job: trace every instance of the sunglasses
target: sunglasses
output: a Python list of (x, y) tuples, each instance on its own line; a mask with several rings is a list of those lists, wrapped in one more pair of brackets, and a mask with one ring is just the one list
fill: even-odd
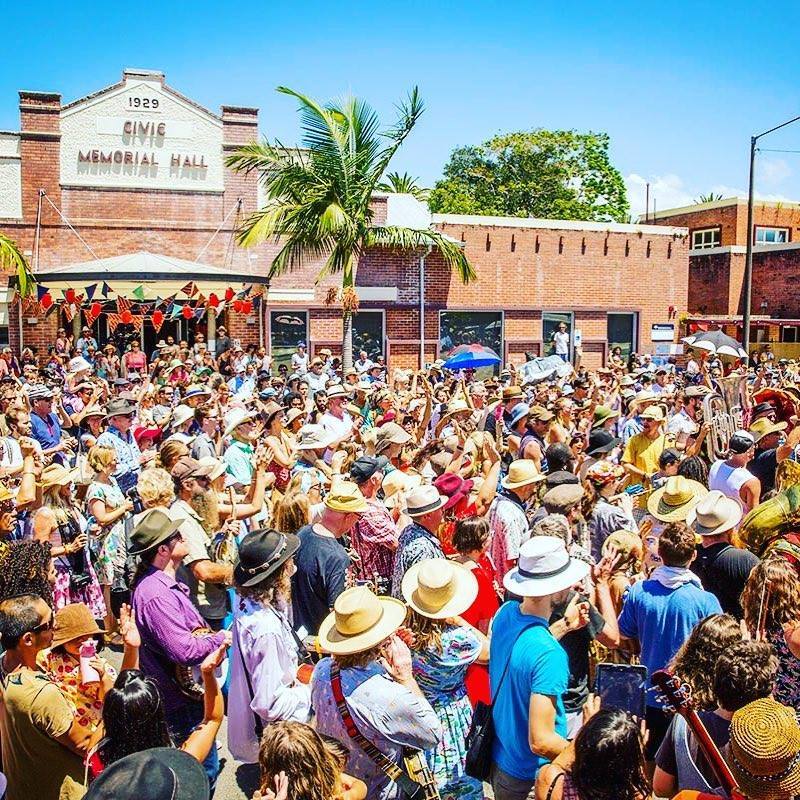
[(55, 621), (53, 612), (51, 610), (50, 616), (48, 620), (30, 629), (29, 632), (35, 634), (41, 633), (47, 631), (52, 631), (55, 625)]

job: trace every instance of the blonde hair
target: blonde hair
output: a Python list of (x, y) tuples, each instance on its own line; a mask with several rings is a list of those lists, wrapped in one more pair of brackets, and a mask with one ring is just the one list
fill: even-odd
[(285, 495), (275, 507), (272, 522), (275, 529), (279, 532), (285, 534), (296, 534), (298, 530), (311, 523), (311, 512), (310, 503), (307, 495), (297, 491)]
[(157, 461), (157, 466), (161, 467), (169, 472), (177, 461), (182, 457), (189, 454), (189, 449), (186, 444), (176, 439), (172, 439), (163, 443), (159, 449)]
[(71, 500), (65, 499), (61, 494), (62, 485), (54, 484), (43, 489), (42, 496), (42, 505), (52, 511), (58, 525), (64, 524), (71, 518), (73, 505)]
[(141, 471), (137, 481), (137, 488), (143, 503), (147, 507), (163, 506), (169, 507), (175, 499), (173, 479), (167, 471), (158, 467), (152, 467)]
[(412, 633), (414, 637), (414, 645), (413, 650), (418, 652), (428, 650), (442, 652), (442, 644), (441, 637), (443, 629), (447, 626), (444, 620), (438, 620), (425, 617), (409, 607), (407, 613), (406, 626)]
[(751, 635), (756, 636), (760, 628), (765, 631), (779, 627), (788, 622), (796, 622), (800, 617), (800, 579), (790, 564), (780, 556), (768, 555), (765, 559), (759, 562), (751, 571), (741, 596), (744, 618)]
[(95, 445), (89, 451), (87, 457), (89, 467), (97, 473), (101, 472), (107, 468), (112, 462), (116, 456), (116, 452), (111, 446)]

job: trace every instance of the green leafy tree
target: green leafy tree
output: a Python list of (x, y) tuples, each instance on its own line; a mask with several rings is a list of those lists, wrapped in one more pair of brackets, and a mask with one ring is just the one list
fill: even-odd
[(267, 193), (266, 205), (248, 217), (237, 234), (242, 246), (252, 246), (268, 239), (279, 239), (281, 247), (269, 270), (269, 277), (278, 277), (321, 255), (327, 259), (316, 281), (330, 274), (340, 274), (343, 321), (342, 361), (345, 369), (352, 367), (352, 315), (359, 305), (355, 287), (359, 260), (369, 247), (406, 248), (434, 247), (465, 284), (476, 276), (459, 245), (435, 230), (375, 225), (370, 200), (397, 150), (409, 134), (425, 108), (415, 87), (399, 108), (396, 123), (383, 131), (375, 111), (361, 99), (349, 98), (324, 105), (287, 87), (278, 87), (278, 91), (298, 99), (301, 124), (301, 148), (288, 148), (278, 141), (253, 142), (238, 149), (225, 160), (233, 170), (258, 173)]
[(434, 212), (605, 221), (624, 221), (629, 209), (623, 177), (611, 163), (609, 155), (609, 138), (606, 133), (537, 130), (499, 135), (480, 145), (456, 148), (444, 169), (444, 175), (430, 192), (429, 205)]
[(376, 188), (380, 191), (390, 193), (399, 193), (410, 194), (419, 200), (424, 202), (428, 200), (429, 191), (418, 184), (418, 179), (406, 172), (402, 174), (395, 172), (391, 172), (386, 175), (386, 180), (378, 184)]
[(31, 273), (27, 260), (15, 242), (7, 236), (0, 232), (0, 267), (9, 270), (13, 270), (17, 279), (17, 290), (20, 297), (26, 297), (34, 293), (36, 283)]

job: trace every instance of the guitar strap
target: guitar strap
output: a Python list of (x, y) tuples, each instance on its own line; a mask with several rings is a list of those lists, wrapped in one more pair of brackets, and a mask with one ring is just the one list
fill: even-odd
[(332, 661), (330, 671), (332, 690), (339, 714), (348, 735), (382, 771), (388, 777), (397, 784), (402, 791), (411, 796), (421, 788), (421, 784), (415, 781), (399, 766), (382, 752), (360, 732), (350, 714), (342, 689), (340, 672), (338, 666)]

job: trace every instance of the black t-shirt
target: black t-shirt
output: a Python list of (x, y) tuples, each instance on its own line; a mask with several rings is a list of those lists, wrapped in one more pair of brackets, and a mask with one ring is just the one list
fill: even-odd
[(704, 589), (712, 593), (717, 597), (724, 612), (731, 614), (740, 620), (743, 615), (739, 598), (752, 568), (759, 563), (759, 559), (750, 552), (723, 542), (704, 547), (700, 544), (697, 548), (697, 557), (690, 567), (701, 580)]
[[(579, 711), (585, 703), (589, 692), (589, 648), (591, 643), (603, 629), (605, 621), (599, 611), (590, 602), (589, 607), (589, 620), (586, 626), (576, 631), (569, 632), (558, 641), (567, 653), (569, 666), (569, 678), (567, 691), (563, 696), (565, 711), (571, 713)], [(549, 621), (550, 625), (563, 618), (565, 610), (576, 593), (571, 591), (565, 602), (554, 609)]]
[(344, 590), (346, 571), (349, 564), (349, 555), (339, 540), (330, 536), (325, 536), (314, 533), (310, 525), (302, 528), (298, 533), (300, 540), (300, 547), (295, 556), (296, 572), (292, 577), (292, 597), (294, 626), (297, 631), (303, 626), (308, 634), (316, 635), (322, 622), (329, 613), (338, 595)]
[(769, 492), (773, 490), (775, 486), (775, 475), (778, 463), (777, 460), (777, 450), (774, 448), (767, 450), (756, 450), (756, 454), (747, 466), (748, 470), (759, 479), (761, 486), (761, 500)]

